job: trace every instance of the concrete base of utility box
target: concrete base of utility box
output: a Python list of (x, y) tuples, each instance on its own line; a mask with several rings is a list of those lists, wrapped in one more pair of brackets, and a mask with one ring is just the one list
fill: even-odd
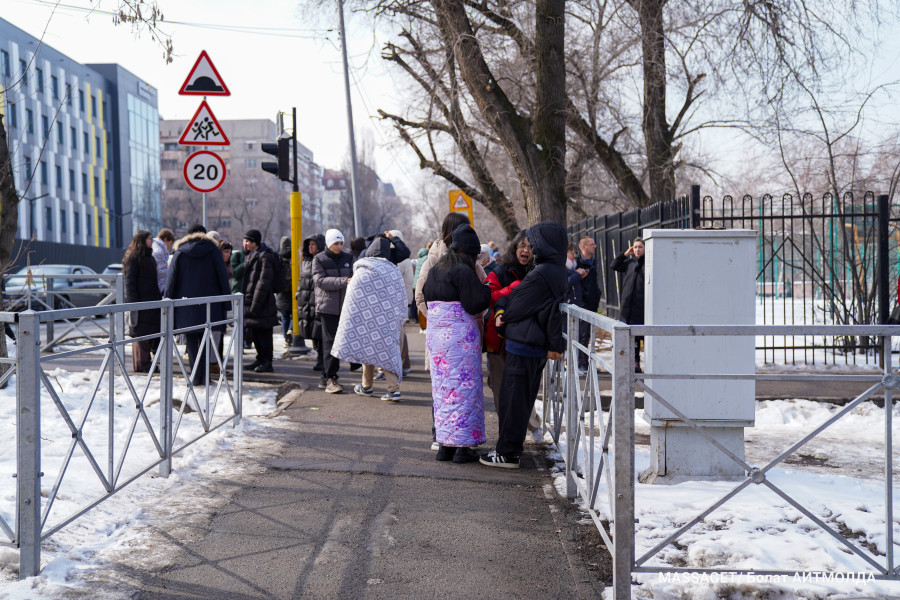
[[(689, 480), (742, 480), (745, 476), (744, 468), (691, 428), (680, 423), (676, 426), (663, 427), (651, 426), (650, 433), (650, 444), (651, 458), (650, 467), (639, 475), (638, 479), (640, 483), (673, 484)], [(708, 421), (703, 423), (703, 429), (722, 445), (739, 458), (744, 459), (744, 426), (718, 426)]]

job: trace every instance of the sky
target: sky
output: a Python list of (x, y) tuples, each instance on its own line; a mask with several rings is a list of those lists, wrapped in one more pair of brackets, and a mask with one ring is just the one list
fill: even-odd
[[(3, 18), (80, 63), (118, 63), (157, 89), (160, 116), (167, 119), (191, 119), (202, 98), (177, 94), (200, 52), (205, 49), (232, 94), (228, 97), (210, 97), (209, 103), (217, 119), (274, 119), (279, 111), (286, 112), (289, 127), (292, 106), (298, 109), (298, 140), (313, 151), (316, 162), (325, 168), (340, 168), (347, 161), (349, 146), (345, 94), (336, 3), (326, 3), (317, 23), (310, 23), (298, 13), (299, 0), (157, 0), (166, 21), (159, 28), (173, 39), (174, 61), (166, 65), (162, 48), (145, 30), (136, 37), (129, 25), (113, 25), (110, 12), (118, 3), (112, 0), (3, 0)], [(369, 118), (380, 108), (391, 109), (393, 83), (380, 58), (380, 45), (366, 19), (345, 10), (351, 71), (352, 99), (358, 150), (367, 141), (375, 147), (376, 169), (384, 181), (391, 182), (402, 192), (418, 174), (418, 164), (404, 148), (391, 145), (389, 129)]]

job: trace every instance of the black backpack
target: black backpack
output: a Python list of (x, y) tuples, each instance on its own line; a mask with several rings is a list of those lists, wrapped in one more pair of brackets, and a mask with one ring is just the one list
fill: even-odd
[(282, 257), (270, 250), (272, 254), (273, 258), (274, 274), (273, 287), (272, 289), (273, 293), (281, 293), (287, 290), (286, 277), (287, 271)]

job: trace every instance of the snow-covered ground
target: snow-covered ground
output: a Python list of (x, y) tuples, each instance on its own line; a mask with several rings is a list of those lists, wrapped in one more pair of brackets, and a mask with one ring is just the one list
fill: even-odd
[[(273, 420), (264, 417), (275, 409), (276, 392), (271, 386), (244, 385), (243, 418), (236, 428), (229, 422), (184, 449), (173, 459), (173, 471), (168, 478), (159, 477), (157, 466), (42, 543), (40, 575), (18, 582), (18, 552), (14, 548), (0, 547), (0, 599), (53, 598), (92, 589), (91, 598), (121, 598), (123, 592), (118, 583), (128, 583), (128, 568), (151, 569), (168, 564), (171, 539), (189, 539), (230, 496), (239, 483), (253, 474), (262, 460), (279, 452), (280, 445)], [(149, 430), (158, 435), (159, 407), (159, 379), (136, 375), (132, 380), (138, 395), (144, 394), (150, 429), (140, 419), (134, 425), (134, 401), (123, 379), (117, 375), (114, 396), (112, 471), (116, 473), (120, 456), (130, 438), (118, 481), (123, 481), (159, 459)], [(84, 420), (83, 437), (100, 470), (109, 478), (108, 382), (104, 377), (92, 406), (89, 401), (99, 380), (96, 369), (74, 372), (46, 365), (47, 374), (74, 423)], [(100, 480), (81, 448), (74, 449), (44, 530), (48, 529), (105, 492)], [(41, 395), (42, 497), (45, 505), (72, 444), (71, 431), (47, 393)], [(0, 391), (0, 436), (9, 441), (0, 448), (0, 514), (11, 526), (14, 520), (16, 490), (15, 485), (15, 385), (15, 381)], [(177, 429), (175, 447), (180, 447), (203, 432), (196, 411), (184, 414)], [(221, 423), (233, 413), (228, 396), (223, 392), (219, 394), (214, 423)], [(175, 379), (174, 398), (185, 399), (186, 388)], [(199, 405), (206, 404), (205, 393), (200, 387)], [(95, 353), (98, 363), (103, 353)]]
[[(792, 571), (791, 576), (705, 575), (697, 573), (635, 575), (634, 598), (659, 600), (773, 598), (900, 598), (900, 582), (884, 582), (866, 578), (849, 580), (836, 572), (874, 572), (873, 567), (851, 552), (793, 506), (762, 485), (750, 485), (652, 557), (645, 565), (704, 569), (767, 570)], [(770, 481), (882, 564), (886, 548), (884, 461), (885, 409), (864, 402), (766, 475)], [(636, 484), (635, 529), (636, 557), (641, 556), (737, 486), (736, 482), (692, 482), (669, 485)], [(746, 461), (753, 466), (763, 466), (841, 409), (837, 406), (796, 399), (757, 402), (756, 426), (746, 430)], [(635, 452), (637, 474), (650, 465), (649, 446), (637, 445)], [(900, 500), (894, 498), (894, 554), (900, 551)], [(639, 409), (635, 413), (635, 437), (647, 439), (650, 429)], [(553, 455), (558, 462), (554, 472), (557, 490), (565, 495), (565, 479), (561, 456)], [(609, 518), (606, 483), (601, 480), (598, 509), (601, 518)], [(900, 407), (893, 407), (892, 435), (900, 435)], [(892, 451), (894, 465), (900, 460), (900, 451)]]

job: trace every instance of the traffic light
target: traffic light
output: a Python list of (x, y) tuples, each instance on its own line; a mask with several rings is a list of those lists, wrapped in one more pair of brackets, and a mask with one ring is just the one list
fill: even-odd
[(277, 162), (265, 162), (261, 163), (262, 169), (277, 176), (281, 181), (291, 181), (290, 170), (290, 152), (291, 138), (279, 138), (276, 143), (262, 143), (261, 148), (263, 152), (273, 155), (277, 158)]

